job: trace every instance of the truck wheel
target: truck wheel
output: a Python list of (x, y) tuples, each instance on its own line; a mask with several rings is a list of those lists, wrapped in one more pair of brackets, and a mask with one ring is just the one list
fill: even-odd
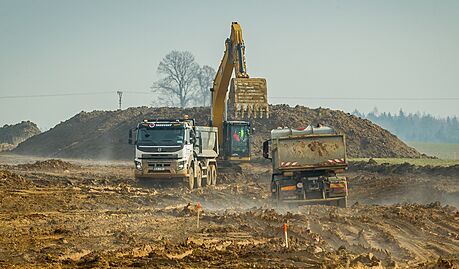
[(215, 165), (211, 165), (210, 167), (211, 181), (211, 185), (214, 185), (214, 187), (217, 183), (217, 170)]
[(276, 206), (276, 207), (280, 207), (281, 203), (281, 196), (280, 187), (279, 183), (275, 182), (275, 184), (274, 182), (276, 190), (273, 194), (272, 192), (272, 197), (274, 202)]
[(347, 197), (345, 197), (337, 201), (337, 207), (343, 208), (347, 208)]
[(197, 170), (196, 173), (197, 175), (195, 181), (195, 188), (201, 188), (202, 184), (202, 170), (200, 166), (197, 166)]
[(193, 167), (190, 167), (188, 171), (189, 175), (188, 177), (187, 184), (188, 189), (192, 190), (194, 186), (194, 172)]
[(211, 184), (211, 170), (210, 165), (208, 165), (206, 171), (206, 178), (203, 178), (202, 181), (202, 187), (210, 186)]

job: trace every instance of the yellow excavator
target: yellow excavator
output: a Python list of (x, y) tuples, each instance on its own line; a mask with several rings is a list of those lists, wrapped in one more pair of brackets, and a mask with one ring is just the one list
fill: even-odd
[[(218, 127), (218, 141), (222, 159), (230, 161), (243, 161), (250, 160), (250, 136), (252, 132), (249, 121), (243, 121), (244, 119), (269, 117), (269, 107), (267, 97), (267, 88), (266, 79), (262, 78), (250, 78), (246, 70), (245, 49), (241, 26), (236, 22), (232, 22), (230, 37), (226, 39), (225, 44), (226, 48), (211, 89), (212, 98), (211, 111), (211, 126)], [(233, 69), (234, 71), (234, 76), (232, 79)], [(232, 121), (227, 119), (232, 117)]]

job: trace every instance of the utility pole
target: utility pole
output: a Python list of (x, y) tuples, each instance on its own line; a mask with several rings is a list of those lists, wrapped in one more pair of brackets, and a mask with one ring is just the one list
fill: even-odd
[(122, 98), (123, 92), (120, 90), (118, 90), (117, 93), (119, 96), (119, 110), (121, 110), (122, 106)]

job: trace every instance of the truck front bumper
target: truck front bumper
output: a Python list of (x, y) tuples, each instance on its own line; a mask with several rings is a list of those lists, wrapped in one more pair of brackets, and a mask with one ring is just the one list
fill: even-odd
[[(135, 177), (138, 178), (164, 179), (172, 179), (187, 178), (189, 175), (187, 167), (186, 162), (179, 160), (164, 160), (144, 159), (136, 161)], [(141, 166), (139, 170), (138, 163), (140, 162)]]

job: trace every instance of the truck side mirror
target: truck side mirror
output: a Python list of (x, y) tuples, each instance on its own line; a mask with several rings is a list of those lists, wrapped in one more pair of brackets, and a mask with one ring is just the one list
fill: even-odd
[(267, 159), (271, 159), (270, 160), (273, 158), (270, 158), (269, 149), (269, 144), (270, 140), (266, 140), (268, 141), (263, 142), (263, 157)]
[(193, 144), (193, 146), (196, 142), (196, 134), (192, 129), (189, 134), (190, 138), (189, 136), (189, 140), (190, 144)]
[(128, 138), (128, 143), (131, 144), (135, 144), (136, 142), (137, 141), (133, 140), (133, 135), (134, 137), (133, 133), (137, 130), (135, 129), (129, 129)]

